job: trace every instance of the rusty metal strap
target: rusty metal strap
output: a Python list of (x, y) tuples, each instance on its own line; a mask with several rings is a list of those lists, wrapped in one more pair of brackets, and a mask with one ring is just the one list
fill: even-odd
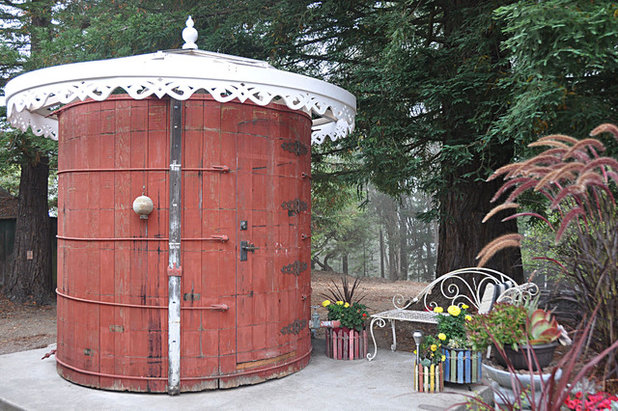
[[(111, 172), (168, 172), (170, 168), (84, 168), (80, 169), (71, 169), (59, 170), (57, 173), (58, 175), (70, 173), (88, 173)], [(230, 171), (230, 167), (223, 165), (214, 165), (210, 167), (194, 168), (182, 168), (182, 172), (197, 172), (204, 171), (225, 173)]]
[[(62, 292), (58, 289), (56, 289), (56, 294), (60, 297), (76, 301), (92, 304), (111, 306), (120, 307), (144, 309), (163, 309), (167, 310), (168, 306), (130, 304), (122, 303), (99, 301), (101, 300), (95, 300), (77, 297), (66, 294)], [(181, 307), (181, 310), (203, 310), (222, 311), (226, 311), (230, 308), (225, 304), (213, 304), (208, 306), (188, 307)]]
[[(97, 238), (91, 237), (75, 237), (69, 236), (57, 235), (56, 237), (61, 240), (72, 241), (167, 241), (170, 239), (167, 237), (101, 237)], [(181, 238), (181, 241), (218, 241), (225, 242), (229, 240), (229, 237), (226, 235), (212, 235), (208, 237), (194, 238)]]
[[(265, 368), (252, 369), (239, 372), (210, 376), (182, 377), (179, 379), (182, 381), (209, 380), (223, 378), (230, 378), (264, 372), (274, 369), (284, 368), (301, 361), (312, 353), (312, 347), (308, 352), (292, 360)], [(67, 364), (56, 355), (56, 362), (64, 367), (80, 373), (108, 378), (121, 379), (146, 380), (168, 380), (168, 377), (158, 377), (136, 376), (103, 373), (94, 371), (87, 370)]]

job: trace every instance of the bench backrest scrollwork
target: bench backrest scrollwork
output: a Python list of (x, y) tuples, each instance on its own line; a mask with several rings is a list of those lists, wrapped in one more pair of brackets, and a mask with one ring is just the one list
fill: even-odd
[[(485, 268), (473, 267), (452, 271), (439, 277), (424, 288), (417, 296), (411, 299), (398, 294), (393, 297), (393, 305), (398, 309), (403, 310), (415, 303), (421, 301), (425, 309), (431, 311), (441, 304), (433, 299), (439, 295), (442, 302), (446, 300), (451, 305), (460, 305), (464, 304), (474, 307), (474, 311), (478, 311), (482, 304), (484, 292), (488, 285), (492, 285), (491, 289), (501, 284), (510, 282), (515, 285), (517, 283), (508, 276), (495, 270)], [(515, 302), (532, 298), (538, 293), (538, 287), (533, 283), (528, 282), (508, 289), (493, 300), (495, 301)]]

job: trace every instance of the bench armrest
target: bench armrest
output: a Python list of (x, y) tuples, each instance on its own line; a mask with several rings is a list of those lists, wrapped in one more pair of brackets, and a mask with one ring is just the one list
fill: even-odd
[(531, 301), (539, 296), (540, 291), (538, 285), (532, 282), (526, 282), (526, 283), (512, 287), (506, 290), (497, 298), (496, 302), (504, 302), (516, 305), (523, 305), (527, 302)]

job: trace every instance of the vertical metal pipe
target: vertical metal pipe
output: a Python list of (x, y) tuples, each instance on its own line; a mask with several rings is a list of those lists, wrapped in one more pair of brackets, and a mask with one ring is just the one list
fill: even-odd
[(181, 262), (181, 173), (181, 148), (182, 126), (182, 105), (180, 101), (171, 98), (170, 119), (171, 135), (170, 142), (169, 202), (169, 249), (168, 272), (168, 365), (168, 394), (177, 395), (180, 391), (180, 327)]

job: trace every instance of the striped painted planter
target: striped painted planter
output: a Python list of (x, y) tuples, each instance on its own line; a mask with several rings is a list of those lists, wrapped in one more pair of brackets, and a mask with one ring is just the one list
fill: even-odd
[(442, 353), (446, 358), (444, 362), (445, 381), (447, 382), (463, 384), (466, 383), (476, 383), (480, 381), (482, 377), (482, 365), (481, 367), (482, 354), (480, 351), (476, 351), (461, 349), (447, 349), (443, 348)]
[(441, 363), (437, 365), (432, 364), (429, 366), (425, 366), (416, 363), (416, 358), (413, 358), (413, 390), (416, 392), (433, 393), (438, 392), (442, 392), (444, 388), (444, 373), (443, 364)]
[(352, 329), (336, 328), (326, 328), (326, 353), (327, 357), (339, 360), (353, 360), (366, 358), (368, 349), (367, 331), (363, 330), (360, 332)]

